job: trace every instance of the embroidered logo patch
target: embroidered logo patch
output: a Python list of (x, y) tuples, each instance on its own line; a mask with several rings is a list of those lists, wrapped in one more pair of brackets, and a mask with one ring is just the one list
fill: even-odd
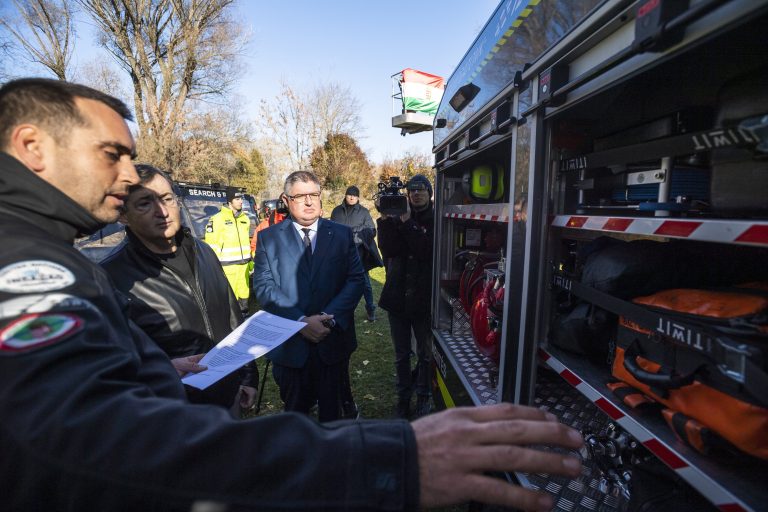
[(81, 317), (67, 313), (58, 314), (31, 314), (25, 315), (7, 325), (0, 332), (0, 351), (15, 352), (26, 350), (51, 344), (64, 339), (80, 331), (84, 323)]
[(24, 314), (39, 313), (67, 310), (80, 310), (89, 309), (93, 311), (97, 311), (96, 307), (89, 301), (69, 294), (59, 293), (52, 293), (50, 294), (43, 294), (21, 295), (0, 303), (0, 320), (14, 318)]
[(71, 285), (76, 281), (72, 272), (63, 266), (46, 260), (30, 260), (11, 264), (0, 269), (0, 291), (15, 293), (26, 293), (41, 292), (61, 289)]

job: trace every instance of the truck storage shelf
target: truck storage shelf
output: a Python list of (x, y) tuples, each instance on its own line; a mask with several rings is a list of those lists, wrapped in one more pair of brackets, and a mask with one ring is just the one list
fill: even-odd
[(705, 457), (679, 441), (671, 431), (659, 414), (647, 414), (629, 409), (613, 395), (605, 383), (613, 380), (607, 367), (599, 368), (585, 358), (550, 347), (546, 350), (539, 349), (539, 358), (586, 397), (620, 426), (630, 433), (638, 441), (702, 494), (706, 498), (722, 510), (734, 511), (749, 510), (763, 510), (768, 500), (768, 488), (765, 484), (765, 475), (768, 463), (742, 457), (737, 462), (729, 463)]
[(649, 218), (639, 217), (621, 217), (570, 215), (557, 215), (552, 219), (551, 226), (556, 228), (577, 229), (592, 231), (663, 237), (764, 247), (768, 247), (768, 220), (739, 220), (675, 219), (656, 217)]
[(475, 405), (488, 405), (498, 403), (497, 389), (498, 385), (498, 369), (492, 361), (476, 349), (472, 336), (468, 333), (453, 333), (449, 330), (439, 330), (433, 330), (435, 339), (447, 357), (454, 371), (458, 376), (462, 384)]
[[(555, 504), (553, 510), (561, 512), (603, 511), (626, 510), (627, 502), (621, 491), (619, 484), (610, 482), (600, 469), (601, 461), (594, 460), (586, 448), (577, 453), (569, 452), (583, 459), (582, 473), (576, 479), (539, 473), (515, 473), (516, 479), (525, 487), (547, 492), (551, 495)], [(561, 422), (585, 434), (602, 436), (608, 435), (613, 428), (612, 421), (608, 416), (600, 414), (596, 406), (552, 371), (541, 368), (537, 379), (533, 406), (556, 415)], [(543, 447), (541, 448), (562, 453), (564, 451)]]
[(509, 203), (500, 203), (498, 204), (480, 204), (458, 205), (446, 205), (443, 210), (443, 216), (447, 218), (454, 218), (498, 222), (509, 222)]

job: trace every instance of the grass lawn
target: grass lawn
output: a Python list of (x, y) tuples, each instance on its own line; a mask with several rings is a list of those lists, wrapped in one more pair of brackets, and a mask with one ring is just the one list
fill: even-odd
[[(368, 322), (365, 310), (365, 301), (361, 298), (355, 313), (358, 347), (352, 356), (350, 363), (350, 376), (353, 395), (363, 418), (376, 419), (393, 418), (396, 401), (395, 382), (394, 351), (390, 336), (387, 312), (377, 307), (375, 322)], [(274, 414), (283, 410), (277, 386), (272, 377), (271, 372), (266, 381), (259, 415)], [(375, 301), (377, 304), (385, 279), (384, 268), (377, 268), (369, 272)], [(323, 199), (328, 206), (325, 217), (328, 218), (333, 207), (343, 202), (344, 196), (342, 192), (334, 192)], [(370, 199), (361, 197), (361, 204), (369, 210), (375, 223), (379, 215)], [(262, 377), (267, 360), (260, 360), (258, 364)]]
[[(391, 341), (386, 310), (376, 309), (377, 318), (375, 322), (368, 322), (365, 310), (365, 302), (361, 299), (355, 313), (358, 342), (358, 348), (352, 356), (350, 364), (350, 373), (353, 395), (360, 409), (362, 418), (393, 418), (396, 400), (395, 383), (394, 353)], [(282, 403), (279, 397), (277, 386), (272, 378), (271, 371), (265, 383), (260, 415), (274, 414), (282, 410)], [(383, 268), (376, 268), (369, 273), (371, 280), (375, 300), (378, 301), (385, 276)], [(259, 369), (263, 377), (266, 361), (259, 361)]]
[[(350, 376), (353, 395), (361, 412), (361, 419), (386, 419), (395, 417), (394, 411), (396, 402), (395, 381), (394, 352), (390, 336), (387, 312), (377, 307), (375, 322), (368, 322), (365, 307), (365, 302), (362, 298), (355, 312), (358, 343), (358, 349), (353, 353), (350, 363)], [(272, 377), (271, 369), (264, 386), (264, 391), (259, 416), (281, 413), (283, 405), (279, 397), (278, 388)], [(375, 301), (377, 304), (385, 278), (384, 268), (377, 268), (369, 272)], [(467, 510), (467, 506), (432, 509), (436, 512), (461, 512)], [(263, 377), (266, 360), (258, 361), (259, 370)]]

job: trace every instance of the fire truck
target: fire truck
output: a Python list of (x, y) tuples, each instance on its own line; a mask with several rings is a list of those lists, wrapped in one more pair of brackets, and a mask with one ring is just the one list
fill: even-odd
[(735, 295), (765, 300), (768, 278), (768, 0), (503, 0), (446, 83), (433, 125), (435, 169), (435, 234), (432, 306), (434, 402), (438, 408), (511, 402), (543, 408), (584, 434), (583, 474), (574, 481), (542, 474), (504, 473), (498, 477), (554, 495), (557, 510), (767, 510), (768, 382), (767, 310), (758, 308), (725, 320), (699, 312), (720, 300), (728, 310)]

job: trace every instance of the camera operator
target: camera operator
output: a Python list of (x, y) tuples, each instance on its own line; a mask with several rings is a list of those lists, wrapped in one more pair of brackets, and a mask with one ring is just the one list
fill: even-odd
[[(396, 413), (399, 418), (409, 418), (411, 413), (411, 397), (415, 390), (417, 397), (416, 416), (422, 416), (430, 412), (430, 374), (431, 353), (429, 348), (430, 330), (430, 304), (432, 265), (433, 225), (432, 185), (426, 176), (419, 174), (412, 177), (405, 186), (407, 198), (406, 212), (401, 215), (384, 215), (377, 221), (378, 227), (379, 246), (385, 262), (386, 279), (379, 302), (380, 307), (388, 311), (390, 329), (395, 351), (396, 385), (398, 398)], [(411, 370), (411, 332), (415, 338), (417, 346), (417, 367)]]

